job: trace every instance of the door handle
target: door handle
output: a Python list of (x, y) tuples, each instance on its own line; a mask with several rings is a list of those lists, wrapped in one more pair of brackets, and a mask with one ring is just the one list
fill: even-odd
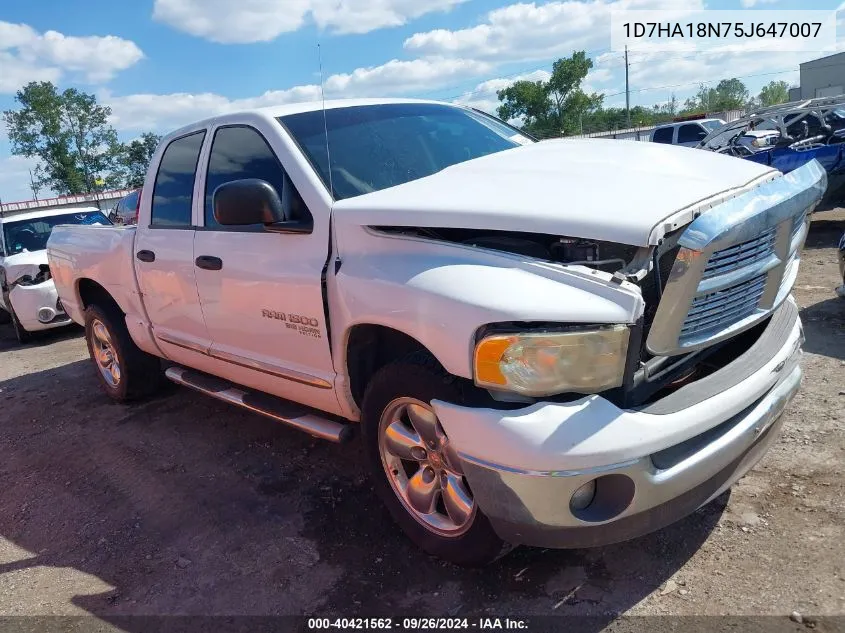
[(149, 250), (141, 250), (136, 253), (137, 259), (143, 262), (154, 262), (156, 258), (155, 253)]
[(212, 256), (198, 256), (195, 261), (196, 266), (202, 269), (214, 271), (221, 270), (223, 265), (222, 259)]

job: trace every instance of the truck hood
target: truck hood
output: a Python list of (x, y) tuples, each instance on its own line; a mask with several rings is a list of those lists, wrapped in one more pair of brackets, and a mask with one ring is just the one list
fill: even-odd
[(582, 140), (561, 139), (536, 143), (454, 165), (432, 175), (394, 187), (338, 201), (334, 207), (335, 221), (368, 226), (405, 226), (439, 228), (463, 228), (545, 233), (643, 246), (656, 244), (665, 233), (689, 222), (702, 210), (781, 174), (775, 170), (753, 162), (694, 149), (646, 142), (598, 139)]
[(24, 252), (9, 256), (5, 258), (0, 258), (0, 265), (6, 272), (6, 278), (9, 282), (13, 282), (26, 275), (34, 276), (38, 274), (40, 265), (44, 264), (48, 264), (47, 253), (46, 249), (32, 252)]

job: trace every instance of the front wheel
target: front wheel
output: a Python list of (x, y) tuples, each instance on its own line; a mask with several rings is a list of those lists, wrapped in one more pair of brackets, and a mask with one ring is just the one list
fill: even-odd
[(11, 322), (17, 339), (20, 344), (26, 344), (32, 341), (34, 335), (23, 327), (18, 318), (13, 308), (10, 305), (10, 311), (9, 313)]
[(362, 436), (376, 491), (385, 503), (393, 518), (412, 541), (428, 553), (456, 564), (468, 566), (482, 565), (495, 560), (509, 548), (496, 534), (476, 502), (463, 472), (461, 461), (430, 404), (433, 399), (455, 402), (463, 400), (458, 383), (428, 355), (414, 354), (404, 359), (390, 364), (378, 371), (369, 384), (363, 402)]

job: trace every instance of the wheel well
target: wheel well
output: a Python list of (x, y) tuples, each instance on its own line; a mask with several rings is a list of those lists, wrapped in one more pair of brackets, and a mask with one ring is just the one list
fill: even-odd
[(107, 290), (101, 285), (90, 279), (80, 279), (77, 285), (77, 290), (83, 309), (95, 304), (105, 308), (114, 307), (123, 315), (123, 311)]
[(360, 407), (362, 403), (365, 390), (372, 376), (385, 365), (418, 351), (429, 352), (425, 346), (415, 339), (400, 331), (384, 326), (367, 324), (353, 326), (347, 339), (346, 354), (346, 366), (350, 389), (355, 402)]

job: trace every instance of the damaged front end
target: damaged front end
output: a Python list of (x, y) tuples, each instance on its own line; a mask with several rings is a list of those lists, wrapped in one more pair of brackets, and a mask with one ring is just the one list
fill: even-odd
[[(451, 228), (377, 227), (382, 232), (477, 247), (595, 271), (609, 283), (632, 283), (640, 289), (645, 306), (640, 318), (631, 327), (623, 385), (600, 394), (624, 409), (641, 407), (721, 369), (751, 351), (772, 325), (773, 317), (789, 295), (796, 276), (811, 213), (824, 193), (826, 182), (825, 172), (815, 161), (783, 177), (775, 178), (699, 213), (689, 223), (665, 234), (656, 246), (642, 247), (558, 235)], [(551, 399), (569, 400), (579, 394), (562, 394)]]
[(0, 288), (3, 306), (9, 313), (13, 314), (23, 328), (28, 331), (32, 331), (66, 324), (71, 321), (64, 310), (54, 285), (48, 264), (28, 264), (0, 270)]

